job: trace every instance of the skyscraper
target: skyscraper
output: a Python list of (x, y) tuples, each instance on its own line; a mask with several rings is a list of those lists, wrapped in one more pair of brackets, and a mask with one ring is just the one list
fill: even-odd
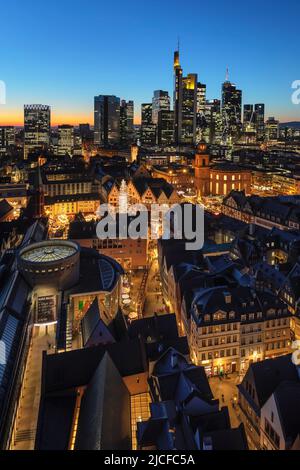
[(196, 141), (196, 125), (197, 103), (197, 74), (189, 74), (185, 77), (183, 77), (182, 70), (179, 59), (179, 51), (176, 51), (174, 55), (174, 112), (175, 134), (175, 144), (194, 144)]
[(277, 120), (273, 117), (269, 117), (267, 121), (266, 120), (265, 132), (265, 136), (267, 141), (274, 141), (278, 140), (279, 136), (279, 121)]
[(156, 90), (155, 92), (154, 90), (154, 95), (152, 101), (152, 120), (153, 124), (158, 124), (158, 114), (160, 110), (165, 110), (169, 111), (170, 109), (170, 99), (169, 95), (167, 91), (160, 90)]
[(130, 101), (122, 100), (120, 107), (120, 137), (121, 143), (125, 144), (129, 144), (133, 142), (134, 136), (134, 102)]
[(264, 140), (265, 130), (265, 105), (261, 103), (259, 104), (255, 104), (255, 112), (256, 126), (257, 140), (261, 141)]
[(206, 125), (205, 118), (206, 96), (206, 85), (199, 82), (198, 81), (197, 88), (197, 105), (196, 126), (196, 141), (197, 143), (201, 141), (204, 137), (204, 132)]
[(1, 126), (0, 129), (0, 153), (1, 153), (5, 154), (8, 150), (10, 146), (14, 146), (15, 144), (15, 128), (12, 126)]
[(202, 132), (202, 136), (205, 142), (213, 144), (220, 144), (222, 140), (222, 135), (223, 129), (222, 122), (221, 105), (221, 101), (217, 99), (212, 100), (207, 100), (205, 107), (205, 127)]
[(50, 123), (51, 115), (50, 106), (37, 104), (35, 105), (24, 105), (24, 159), (28, 159), (28, 154), (36, 149), (40, 149), (45, 148), (49, 146), (50, 134)]
[(244, 108), (243, 115), (243, 125), (244, 131), (247, 131), (254, 130), (255, 126), (255, 119), (254, 106), (251, 104), (245, 104), (243, 110)]
[(112, 95), (99, 95), (94, 98), (94, 143), (97, 145), (107, 145), (120, 143), (120, 98)]
[(176, 144), (180, 144), (181, 130), (181, 119), (182, 97), (182, 77), (183, 71), (180, 65), (179, 50), (174, 52), (174, 93), (173, 98), (174, 120), (174, 139)]
[(141, 141), (142, 145), (155, 145), (156, 143), (156, 126), (152, 121), (152, 103), (144, 103), (141, 107)]
[(222, 108), (223, 130), (223, 138), (224, 142), (232, 142), (238, 138), (241, 130), (242, 99), (242, 91), (236, 88), (236, 86), (229, 81), (227, 76), (227, 80), (223, 83), (222, 88)]
[(59, 126), (58, 127), (58, 152), (57, 150), (58, 155), (73, 155), (74, 145), (74, 127), (70, 125), (61, 125)]
[(161, 109), (158, 114), (157, 137), (157, 141), (158, 145), (170, 145), (174, 143), (174, 111), (169, 110), (165, 110)]
[(196, 125), (197, 103), (197, 74), (188, 74), (187, 77), (183, 77), (182, 82), (182, 100), (181, 123), (181, 143), (186, 144), (196, 144)]

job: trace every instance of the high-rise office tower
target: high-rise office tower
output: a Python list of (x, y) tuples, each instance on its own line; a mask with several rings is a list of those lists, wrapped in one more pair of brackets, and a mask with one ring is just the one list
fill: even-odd
[(71, 156), (73, 155), (74, 147), (74, 127), (71, 125), (62, 125), (58, 126), (58, 149), (57, 151), (58, 155), (67, 155), (67, 154)]
[(94, 143), (97, 145), (110, 145), (119, 143), (120, 139), (120, 98), (110, 95), (99, 95), (94, 98)]
[(254, 106), (251, 104), (245, 104), (243, 110), (243, 127), (244, 131), (248, 132), (254, 130), (255, 126), (255, 119)]
[(242, 99), (242, 91), (236, 88), (236, 86), (229, 81), (227, 76), (226, 80), (222, 86), (222, 108), (223, 130), (223, 139), (225, 143), (231, 142), (235, 140), (239, 137), (241, 129)]
[(158, 114), (160, 110), (165, 110), (169, 111), (170, 109), (170, 99), (169, 95), (167, 91), (160, 90), (156, 90), (155, 92), (154, 90), (154, 95), (152, 101), (152, 120), (153, 124), (158, 124)]
[(274, 141), (278, 140), (279, 136), (279, 121), (277, 120), (273, 117), (269, 117), (267, 121), (266, 120), (265, 131), (265, 135), (266, 141)]
[(133, 142), (134, 138), (134, 102), (130, 101), (122, 100), (120, 107), (120, 137), (121, 143), (125, 144), (129, 144)]
[(38, 105), (24, 105), (24, 159), (27, 159), (29, 153), (37, 149), (41, 149), (49, 147), (50, 135), (50, 123), (51, 115), (50, 106), (36, 104)]
[(174, 52), (174, 92), (173, 99), (174, 121), (174, 139), (176, 144), (180, 144), (181, 130), (181, 119), (182, 97), (182, 78), (183, 72), (182, 68), (180, 64), (179, 50)]
[(264, 140), (265, 130), (265, 105), (261, 103), (257, 104), (255, 104), (255, 113), (256, 127), (257, 139), (258, 141), (262, 141)]
[(197, 88), (197, 104), (196, 127), (196, 141), (197, 143), (201, 141), (204, 137), (206, 126), (205, 116), (206, 98), (206, 85), (199, 82), (198, 81)]
[(222, 124), (221, 101), (217, 99), (212, 100), (207, 100), (205, 107), (205, 127), (203, 131), (203, 138), (207, 143), (216, 144), (220, 144), (222, 140), (223, 127)]
[(12, 126), (0, 126), (0, 154), (4, 154), (8, 151), (10, 147), (15, 145), (15, 128)]
[(182, 82), (182, 104), (181, 127), (181, 143), (188, 144), (196, 144), (196, 125), (197, 103), (197, 74), (188, 74), (187, 77), (183, 77)]
[(157, 137), (157, 141), (158, 145), (162, 145), (163, 146), (168, 145), (172, 145), (174, 142), (174, 111), (170, 110), (165, 110), (161, 109), (158, 114)]
[(156, 126), (152, 121), (152, 103), (144, 103), (141, 107), (141, 141), (142, 145), (155, 145), (156, 143)]
[(183, 77), (182, 69), (180, 65), (179, 56), (179, 51), (176, 51), (174, 55), (174, 115), (175, 137), (175, 144), (194, 144), (196, 141), (196, 125), (197, 103), (197, 74), (189, 74), (185, 77)]

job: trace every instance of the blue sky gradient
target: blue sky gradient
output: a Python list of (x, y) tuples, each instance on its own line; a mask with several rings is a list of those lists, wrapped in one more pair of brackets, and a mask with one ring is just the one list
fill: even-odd
[(7, 104), (0, 107), (0, 124), (22, 121), (23, 103), (37, 103), (50, 104), (53, 109), (53, 123), (73, 121), (84, 122), (93, 118), (93, 97), (97, 94), (115, 94), (121, 98), (134, 99), (138, 118), (140, 104), (151, 100), (153, 89), (166, 89), (172, 92), (173, 82), (172, 70), (173, 54), (179, 35), (181, 46), (181, 62), (185, 73), (198, 73), (200, 80), (207, 84), (207, 99), (220, 98), (220, 90), (227, 65), (230, 71), (230, 79), (243, 90), (243, 102), (265, 102), (267, 115), (274, 115), (283, 120), (300, 120), (300, 107), (291, 103), (291, 83), (300, 78), (300, 53), (299, 48), (300, 0), (254, 0), (242, 3), (236, 0), (218, 0), (207, 2), (199, 0), (113, 0), (92, 0), (84, 2), (77, 0), (57, 0), (41, 2), (36, 0), (11, 0), (1, 5), (0, 20), (0, 42), (1, 46), (0, 79), (5, 81), (7, 88)]

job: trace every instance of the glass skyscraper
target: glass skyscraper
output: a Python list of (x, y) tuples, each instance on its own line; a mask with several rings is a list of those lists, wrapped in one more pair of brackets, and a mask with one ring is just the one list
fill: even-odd
[(46, 105), (35, 104), (31, 105), (24, 105), (24, 159), (27, 159), (29, 153), (37, 149), (46, 148), (49, 146), (50, 136), (50, 129), (51, 113), (50, 106)]
[(99, 95), (94, 98), (94, 143), (97, 145), (107, 145), (120, 143), (120, 98), (112, 95)]
[(238, 139), (241, 129), (242, 102), (242, 91), (229, 81), (224, 81), (222, 88), (222, 108), (223, 130), (223, 139), (225, 143)]

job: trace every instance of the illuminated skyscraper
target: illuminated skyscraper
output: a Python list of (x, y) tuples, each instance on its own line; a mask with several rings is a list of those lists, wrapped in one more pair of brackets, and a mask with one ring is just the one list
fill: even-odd
[(141, 107), (141, 114), (142, 112), (141, 121), (141, 141), (142, 145), (146, 145), (150, 146), (156, 144), (156, 126), (152, 121), (152, 103), (144, 103)]
[(120, 107), (120, 137), (121, 143), (125, 144), (129, 144), (133, 142), (134, 136), (134, 102), (130, 101), (122, 100)]
[(204, 131), (206, 126), (205, 119), (206, 96), (206, 85), (199, 82), (198, 81), (197, 88), (197, 105), (196, 126), (196, 141), (197, 143), (201, 141), (204, 137)]
[(264, 140), (265, 130), (265, 105), (261, 103), (259, 104), (255, 104), (255, 110), (256, 126), (257, 140), (261, 141)]
[(222, 88), (222, 108), (223, 130), (223, 138), (224, 142), (232, 142), (238, 138), (241, 130), (242, 99), (242, 91), (236, 88), (236, 86), (229, 81), (227, 76), (227, 80), (223, 83)]
[(167, 91), (160, 90), (156, 90), (155, 92), (154, 90), (154, 95), (152, 101), (152, 120), (153, 124), (158, 124), (158, 114), (160, 110), (165, 110), (169, 111), (170, 109), (170, 99), (169, 95)]
[(170, 145), (174, 143), (174, 111), (168, 110), (160, 110), (158, 114), (157, 137), (158, 145)]
[(176, 144), (180, 144), (181, 132), (181, 120), (182, 98), (182, 77), (183, 71), (180, 65), (179, 50), (174, 52), (174, 94), (173, 98), (174, 120), (174, 139)]
[(189, 74), (185, 77), (183, 77), (182, 70), (179, 59), (179, 51), (176, 51), (174, 55), (174, 116), (175, 138), (175, 144), (194, 144), (196, 141), (196, 126), (197, 104), (197, 74)]
[(251, 104), (244, 105), (243, 124), (243, 128), (244, 132), (248, 133), (252, 133), (255, 137), (257, 141), (263, 141), (265, 133), (265, 104), (255, 104), (255, 107)]
[(267, 121), (266, 120), (265, 133), (266, 141), (274, 141), (278, 140), (279, 136), (279, 121), (277, 120), (273, 117), (269, 117)]
[(243, 117), (243, 125), (244, 131), (247, 131), (254, 130), (255, 126), (255, 121), (254, 106), (251, 104), (245, 104), (243, 110), (244, 108)]
[(37, 149), (41, 149), (49, 147), (50, 135), (50, 123), (51, 115), (50, 106), (36, 104), (38, 105), (24, 105), (24, 159), (27, 159), (29, 153)]
[(202, 133), (203, 138), (206, 143), (216, 144), (220, 144), (222, 140), (222, 136), (223, 128), (222, 124), (221, 103), (219, 99), (215, 99), (213, 100), (207, 100), (205, 107), (205, 127)]
[(0, 153), (1, 153), (5, 154), (8, 150), (10, 146), (14, 146), (15, 144), (15, 128), (12, 126), (1, 126), (0, 129)]
[(120, 98), (110, 95), (99, 95), (94, 98), (94, 141), (96, 145), (104, 145), (115, 144), (119, 143), (120, 139)]
[(74, 127), (70, 125), (61, 125), (59, 126), (58, 127), (58, 152), (57, 150), (58, 155), (73, 155), (74, 145)]

